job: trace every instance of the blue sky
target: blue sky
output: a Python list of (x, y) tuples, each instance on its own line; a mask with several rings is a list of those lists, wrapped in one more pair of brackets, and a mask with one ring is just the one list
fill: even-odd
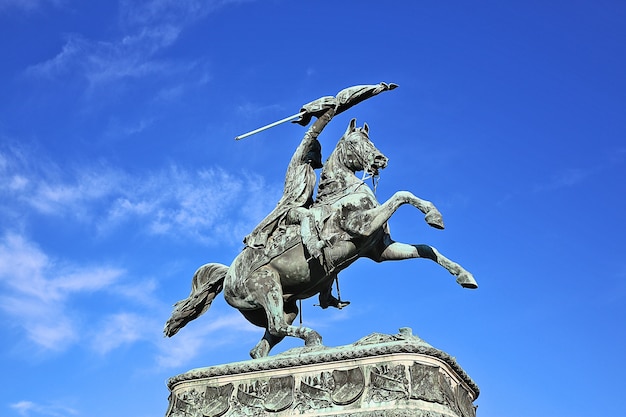
[[(289, 123), (236, 143), (234, 136), (297, 112), (302, 104), (352, 85), (394, 81), (401, 87), (365, 102), (336, 117), (320, 136), (326, 158), (352, 116), (369, 123), (372, 140), (391, 160), (381, 176), (376, 196), (382, 201), (401, 189), (436, 203), (448, 226), (443, 232), (429, 228), (418, 211), (402, 207), (389, 223), (395, 241), (430, 244), (471, 271), (481, 285), (477, 291), (461, 289), (447, 272), (429, 261), (415, 260), (380, 265), (363, 259), (341, 275), (341, 293), (353, 304), (341, 311), (320, 310), (313, 299), (302, 302), (304, 323), (319, 330), (328, 346), (349, 344), (373, 332), (394, 333), (406, 325), (431, 344), (453, 355), (480, 387), (479, 417), (620, 415), (626, 365), (626, 243), (626, 54), (626, 4), (618, 1), (412, 1), (388, 3), (367, 0), (336, 2), (148, 0), (142, 1), (0, 0), (0, 324), (3, 334), (0, 349), (0, 415), (5, 417), (160, 416), (167, 410), (166, 379), (190, 369), (245, 359), (263, 331), (249, 325), (219, 297), (207, 314), (167, 340), (160, 333), (174, 302), (187, 296), (192, 272), (205, 262), (230, 263), (242, 247), (241, 241), (281, 197), (285, 168), (305, 129)], [(301, 345), (301, 340), (284, 341), (274, 352)]]

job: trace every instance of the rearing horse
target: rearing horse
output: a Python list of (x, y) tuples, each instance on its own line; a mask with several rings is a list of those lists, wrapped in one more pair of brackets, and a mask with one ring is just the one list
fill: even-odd
[(379, 203), (371, 189), (354, 174), (362, 170), (374, 176), (387, 165), (387, 158), (370, 142), (368, 125), (358, 129), (354, 118), (323, 167), (316, 201), (310, 209), (314, 215), (322, 240), (326, 242), (322, 260), (309, 256), (299, 236), (299, 225), (287, 225), (285, 235), (295, 237), (274, 256), (267, 258), (262, 255), (263, 249), (245, 247), (229, 267), (215, 263), (203, 265), (196, 272), (192, 281), (192, 291), (188, 298), (177, 303), (164, 331), (166, 336), (172, 336), (186, 324), (207, 311), (216, 295), (223, 290), (227, 303), (241, 312), (251, 323), (266, 329), (263, 339), (249, 352), (253, 358), (268, 356), (270, 349), (287, 336), (297, 337), (304, 340), (306, 346), (320, 345), (322, 340), (318, 332), (308, 327), (291, 325), (298, 315), (297, 300), (308, 298), (328, 289), (338, 273), (363, 256), (377, 262), (415, 258), (425, 258), (435, 261), (455, 276), (457, 283), (466, 288), (478, 288), (472, 275), (461, 266), (442, 255), (433, 247), (423, 244), (414, 245), (392, 241), (386, 222), (401, 205), (410, 204), (425, 214), (425, 221), (434, 228), (444, 229), (441, 215), (432, 203), (421, 199), (407, 191), (399, 191), (383, 204)]

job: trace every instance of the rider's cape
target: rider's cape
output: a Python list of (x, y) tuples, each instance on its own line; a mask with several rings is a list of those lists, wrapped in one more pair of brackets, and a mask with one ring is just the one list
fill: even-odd
[(303, 207), (308, 208), (312, 203), (313, 192), (316, 182), (316, 175), (312, 166), (303, 160), (305, 156), (309, 151), (312, 145), (310, 135), (306, 135), (293, 157), (288, 169), (285, 181), (283, 196), (274, 209), (249, 235), (244, 238), (244, 244), (250, 247), (257, 248), (264, 248), (269, 238), (279, 226), (284, 225), (284, 220), (288, 212), (292, 208)]

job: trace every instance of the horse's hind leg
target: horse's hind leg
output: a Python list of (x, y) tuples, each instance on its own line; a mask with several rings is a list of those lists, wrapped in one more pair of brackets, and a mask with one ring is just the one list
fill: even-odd
[(259, 269), (248, 279), (246, 284), (250, 293), (254, 295), (256, 301), (264, 309), (267, 319), (266, 337), (255, 347), (251, 353), (255, 357), (267, 356), (271, 347), (287, 336), (297, 337), (304, 340), (306, 346), (317, 345), (321, 344), (321, 336), (315, 331), (309, 328), (301, 326), (300, 327), (291, 325), (297, 314), (297, 310), (286, 313), (285, 308), (279, 274), (274, 270), (267, 266)]
[(434, 261), (445, 268), (456, 277), (456, 282), (464, 288), (475, 289), (479, 287), (472, 274), (457, 263), (452, 261), (443, 255), (434, 248), (428, 245), (422, 244), (420, 245), (414, 245), (420, 256)]
[(250, 352), (250, 356), (254, 359), (260, 358), (268, 356), (269, 353), (273, 346), (274, 346), (284, 339), (284, 336), (275, 336), (269, 333), (270, 332), (266, 329), (263, 337), (257, 344)]
[[(264, 336), (250, 352), (250, 356), (253, 358), (258, 358), (267, 356), (272, 348), (284, 339), (284, 336), (274, 336), (266, 328)], [(285, 320), (288, 324), (292, 324), (298, 313), (298, 309), (295, 301), (286, 304), (284, 314)], [(265, 315), (264, 311), (258, 311), (262, 314)], [(266, 321), (265, 317), (262, 318)]]
[(414, 245), (396, 242), (388, 242), (383, 250), (373, 259), (378, 262), (390, 260), (400, 260), (414, 258), (426, 258), (434, 261), (443, 267), (456, 277), (456, 282), (464, 288), (476, 289), (478, 285), (471, 273), (466, 270), (460, 265), (444, 256), (431, 246), (423, 244)]

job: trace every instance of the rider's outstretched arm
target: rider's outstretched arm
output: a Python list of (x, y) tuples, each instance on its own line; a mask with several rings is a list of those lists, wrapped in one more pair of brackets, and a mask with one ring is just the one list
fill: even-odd
[(304, 112), (300, 119), (294, 122), (305, 126), (311, 121), (313, 117), (317, 118), (313, 125), (308, 129), (304, 136), (302, 141), (291, 159), (287, 172), (288, 178), (291, 171), (303, 164), (309, 164), (314, 168), (319, 168), (322, 166), (321, 159), (321, 146), (317, 140), (317, 138), (321, 132), (334, 116), (367, 99), (379, 94), (384, 91), (395, 89), (398, 85), (391, 83), (380, 83), (373, 85), (360, 85), (347, 88), (340, 91), (336, 97), (328, 96), (315, 100), (302, 106), (301, 112)]

